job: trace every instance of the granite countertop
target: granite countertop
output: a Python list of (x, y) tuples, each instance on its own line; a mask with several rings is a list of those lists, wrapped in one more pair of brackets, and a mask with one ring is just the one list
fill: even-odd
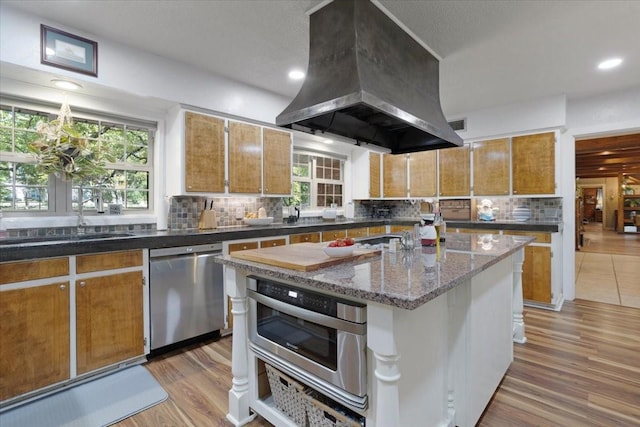
[[(391, 224), (396, 225), (411, 225), (419, 222), (418, 218), (395, 218), (391, 219), (359, 219), (330, 222), (296, 223), (292, 224), (278, 223), (265, 226), (231, 226), (208, 230), (171, 230), (128, 233), (124, 232), (89, 234), (74, 236), (44, 236), (20, 238), (0, 238), (0, 262), (88, 253), (147, 248), (152, 249), (205, 244), (234, 240), (264, 238), (300, 233), (336, 230), (348, 228), (368, 227)], [(556, 232), (561, 230), (561, 222), (530, 222), (500, 221), (487, 223), (476, 221), (447, 221), (448, 229), (461, 228), (495, 229)]]
[(494, 236), (490, 243), (481, 239), (478, 235), (455, 233), (447, 236), (446, 244), (441, 245), (439, 252), (436, 247), (421, 247), (413, 250), (391, 253), (386, 249), (378, 256), (359, 261), (347, 262), (307, 273), (239, 259), (228, 255), (216, 257), (216, 261), (252, 274), (283, 281), (287, 281), (368, 301), (372, 301), (405, 309), (415, 309), (460, 284), (507, 257), (532, 241), (533, 237), (517, 236)]

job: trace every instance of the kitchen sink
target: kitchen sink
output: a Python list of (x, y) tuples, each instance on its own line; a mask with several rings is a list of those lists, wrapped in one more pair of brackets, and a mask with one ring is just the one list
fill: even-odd
[(403, 236), (399, 235), (388, 234), (388, 235), (375, 236), (369, 237), (357, 238), (355, 242), (363, 245), (367, 244), (372, 245), (384, 244), (388, 244), (389, 240), (393, 238), (397, 238), (399, 239)]
[(91, 240), (97, 240), (113, 238), (118, 238), (134, 236), (135, 235), (131, 233), (117, 232), (109, 233), (93, 233), (83, 234), (61, 235), (38, 236), (28, 237), (13, 237), (0, 239), (0, 245), (7, 245), (24, 244), (46, 242), (80, 241)]

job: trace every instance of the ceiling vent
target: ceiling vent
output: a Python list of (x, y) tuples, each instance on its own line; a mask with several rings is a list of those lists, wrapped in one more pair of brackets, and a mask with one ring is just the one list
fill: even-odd
[(466, 131), (466, 118), (463, 119), (447, 122), (454, 131)]

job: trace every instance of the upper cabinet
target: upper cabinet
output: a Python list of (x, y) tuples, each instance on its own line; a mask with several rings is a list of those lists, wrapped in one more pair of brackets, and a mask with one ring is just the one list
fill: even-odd
[(374, 153), (359, 149), (352, 150), (352, 193), (354, 199), (386, 199), (443, 197), (556, 195), (555, 132), (544, 133), (474, 142), (460, 147), (395, 155)]
[(269, 196), (287, 196), (291, 194), (292, 137), (290, 132), (260, 126), (192, 112), (185, 112), (184, 121), (184, 191), (198, 193), (241, 194), (251, 194)]
[(436, 174), (437, 161), (436, 150), (427, 151), (412, 153), (409, 156), (409, 193), (411, 197), (432, 197), (437, 195), (437, 172)]
[(263, 193), (266, 195), (279, 195), (291, 193), (292, 177), (292, 145), (291, 134), (287, 132), (266, 128), (263, 131)]
[(439, 195), (444, 197), (453, 196), (470, 196), (470, 149), (468, 145), (454, 148), (440, 149), (438, 154), (439, 160), (439, 182), (440, 188)]
[(388, 198), (404, 198), (408, 196), (407, 154), (394, 155), (388, 154), (383, 154), (383, 197)]
[(243, 193), (260, 194), (262, 191), (262, 142), (261, 127), (245, 123), (230, 121), (229, 126), (229, 193)]
[(476, 142), (473, 145), (473, 187), (474, 195), (509, 195), (510, 185), (510, 146), (508, 138)]
[(225, 191), (225, 123), (223, 119), (190, 112), (185, 112), (185, 191), (190, 192), (206, 192), (221, 193)]
[(369, 153), (369, 180), (368, 193), (369, 197), (374, 198), (379, 198), (382, 196), (381, 191), (382, 176), (381, 167), (381, 154), (375, 153)]
[(514, 195), (545, 194), (555, 194), (555, 135), (552, 131), (548, 133), (538, 134), (515, 137), (512, 138), (512, 185)]

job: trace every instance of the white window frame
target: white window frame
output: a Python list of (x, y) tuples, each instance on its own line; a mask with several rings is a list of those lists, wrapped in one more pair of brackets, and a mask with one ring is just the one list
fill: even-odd
[[(345, 169), (346, 157), (337, 154), (321, 152), (317, 152), (307, 149), (296, 149), (294, 146), (294, 154), (301, 154), (310, 156), (310, 177), (297, 177), (292, 174), (294, 181), (310, 183), (310, 206), (301, 207), (301, 211), (317, 211), (325, 208), (325, 206), (317, 206), (317, 184), (321, 183), (338, 184), (342, 186), (342, 204), (337, 208), (341, 208), (345, 203)], [(341, 180), (335, 180), (323, 178), (317, 178), (316, 174), (317, 158), (320, 157), (338, 160), (340, 161), (341, 176)]]
[[(148, 173), (148, 205), (146, 209), (123, 209), (123, 213), (148, 215), (154, 213), (154, 162), (155, 136), (157, 132), (157, 123), (128, 117), (97, 112), (71, 106), (73, 119), (122, 124), (127, 126), (148, 128), (150, 132), (147, 148), (147, 164), (143, 165), (133, 163), (117, 162), (107, 162), (105, 167), (109, 170), (143, 171)], [(77, 216), (78, 210), (72, 208), (72, 197), (74, 186), (72, 182), (67, 182), (50, 174), (47, 188), (48, 194), (48, 209), (35, 211), (25, 210), (2, 210), (2, 217), (18, 217)], [(17, 108), (46, 113), (52, 116), (57, 116), (61, 105), (37, 100), (29, 100), (0, 94), (0, 103)], [(35, 163), (33, 155), (29, 153), (5, 152), (0, 152), (2, 162)], [(96, 209), (88, 209), (84, 206), (83, 215), (98, 215)]]

